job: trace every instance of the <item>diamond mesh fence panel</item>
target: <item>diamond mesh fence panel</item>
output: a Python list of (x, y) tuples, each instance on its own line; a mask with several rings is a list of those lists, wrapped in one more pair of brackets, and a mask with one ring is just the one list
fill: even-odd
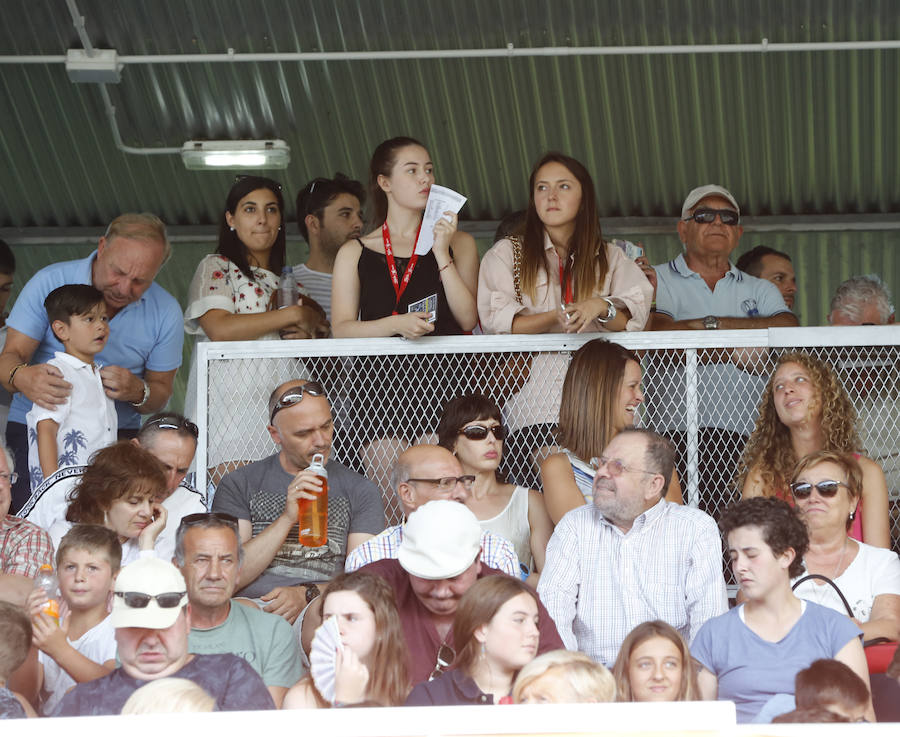
[[(411, 444), (436, 441), (435, 432), (444, 404), (465, 392), (482, 392), (500, 405), (509, 433), (501, 469), (511, 481), (540, 489), (539, 461), (556, 449), (555, 431), (563, 382), (570, 354), (592, 336), (472, 336), (463, 338), (434, 338), (413, 343), (399, 340), (319, 341), (277, 345), (210, 343), (207, 351), (208, 417), (199, 417), (206, 458), (198, 457), (213, 485), (232, 467), (270, 455), (278, 450), (266, 430), (268, 396), (275, 386), (289, 378), (316, 378), (325, 385), (332, 405), (335, 427), (332, 457), (371, 479), (382, 490), (388, 525), (401, 520), (401, 510), (389, 484), (390, 469), (398, 453)], [(764, 346), (768, 331), (733, 331), (722, 336), (738, 346), (686, 349), (684, 336), (676, 342), (669, 334), (617, 335), (614, 340), (640, 352), (645, 399), (638, 424), (657, 430), (673, 440), (685, 501), (717, 517), (727, 504), (741, 497), (733, 482), (746, 438), (753, 431), (760, 397), (779, 354), (792, 348)], [(838, 346), (808, 345), (801, 350), (830, 363), (857, 411), (857, 425), (865, 452), (881, 465), (887, 475), (895, 550), (900, 534), (900, 345)], [(831, 334), (825, 329), (804, 330), (825, 344)]]

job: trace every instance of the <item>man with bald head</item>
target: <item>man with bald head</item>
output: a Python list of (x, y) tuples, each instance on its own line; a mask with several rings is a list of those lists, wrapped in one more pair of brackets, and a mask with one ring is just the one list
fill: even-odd
[[(474, 476), (464, 476), (457, 458), (447, 449), (436, 445), (418, 445), (410, 448), (400, 455), (392, 470), (391, 483), (407, 517), (414, 511), (427, 502), (440, 499), (455, 501), (464, 504), (474, 483)], [(345, 565), (345, 571), (350, 572), (375, 561), (390, 558), (396, 558), (403, 538), (403, 525), (396, 525), (386, 529), (380, 534), (358, 546), (348, 554)], [(514, 576), (520, 575), (518, 558), (511, 543), (503, 538), (485, 530), (481, 542), (481, 560), (488, 566)]]
[[(368, 480), (330, 458), (333, 436), (333, 422), (331, 408), (324, 387), (316, 381), (291, 380), (275, 388), (269, 399), (268, 433), (280, 448), (278, 453), (240, 468), (226, 475), (219, 485), (213, 501), (213, 511), (227, 513), (237, 518), (245, 558), (238, 584), (237, 595), (261, 600), (265, 610), (279, 615), (293, 623), (306, 604), (319, 594), (318, 583), (325, 583), (342, 570), (348, 552), (384, 529), (384, 515), (380, 491)], [(315, 454), (322, 454), (328, 474), (328, 540), (324, 546), (311, 548), (299, 544), (298, 501), (321, 491), (322, 480), (308, 468)]]
[(166, 405), (172, 393), (174, 376), (181, 363), (184, 332), (182, 311), (177, 301), (154, 281), (171, 251), (164, 224), (153, 214), (123, 214), (112, 221), (94, 253), (84, 259), (53, 264), (40, 270), (25, 284), (8, 319), (8, 336), (0, 358), (0, 382), (13, 396), (6, 437), (20, 471), (13, 495), (13, 508), (18, 511), (29, 496), (25, 415), (34, 403), (49, 410), (64, 402), (72, 388), (57, 368), (45, 362), (64, 348), (51, 329), (43, 301), (53, 289), (68, 284), (91, 284), (103, 294), (110, 323), (110, 338), (96, 358), (102, 366), (100, 373), (106, 395), (117, 403), (119, 438), (134, 437), (140, 425), (140, 415), (155, 413)]

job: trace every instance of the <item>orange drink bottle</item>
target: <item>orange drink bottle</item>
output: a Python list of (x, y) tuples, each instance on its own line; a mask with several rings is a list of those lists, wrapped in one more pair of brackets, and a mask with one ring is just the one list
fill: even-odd
[(45, 564), (40, 567), (35, 579), (34, 587), (43, 589), (48, 597), (48, 601), (41, 607), (41, 612), (49, 616), (59, 622), (59, 593), (58, 580), (51, 565)]
[(308, 469), (320, 477), (322, 481), (322, 489), (316, 493), (314, 499), (298, 499), (299, 515), (299, 541), (301, 545), (308, 547), (319, 547), (327, 544), (328, 508), (328, 475), (324, 465), (324, 458), (322, 454), (315, 454)]

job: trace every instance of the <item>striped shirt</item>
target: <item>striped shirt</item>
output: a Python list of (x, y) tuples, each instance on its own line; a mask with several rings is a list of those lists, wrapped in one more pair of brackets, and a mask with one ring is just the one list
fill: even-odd
[(698, 510), (661, 501), (638, 516), (627, 534), (606, 520), (595, 506), (589, 505), (569, 511), (558, 524), (548, 544), (545, 566), (538, 585), (538, 594), (554, 620), (567, 649), (582, 651), (611, 668), (623, 640), (633, 628), (644, 621), (661, 619), (675, 627), (689, 643), (706, 620), (727, 611), (727, 595), (722, 570), (722, 547), (716, 524), (710, 516)]
[(306, 290), (307, 294), (323, 308), (329, 323), (331, 319), (331, 297), (333, 277), (331, 273), (320, 272), (311, 270), (304, 263), (293, 267), (294, 277), (300, 287)]
[[(403, 538), (402, 525), (394, 525), (374, 537), (367, 540), (348, 553), (345, 563), (345, 572), (352, 572), (367, 564), (380, 560), (397, 558), (400, 545)], [(518, 559), (511, 542), (486, 530), (482, 535), (480, 560), (489, 567), (518, 578), (521, 574)]]

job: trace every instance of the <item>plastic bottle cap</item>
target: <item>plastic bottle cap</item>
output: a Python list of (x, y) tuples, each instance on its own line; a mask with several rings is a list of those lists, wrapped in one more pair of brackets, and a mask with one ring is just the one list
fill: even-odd
[(39, 571), (52, 571), (53, 569), (54, 568), (50, 565), (48, 564), (44, 564), (40, 566)]

